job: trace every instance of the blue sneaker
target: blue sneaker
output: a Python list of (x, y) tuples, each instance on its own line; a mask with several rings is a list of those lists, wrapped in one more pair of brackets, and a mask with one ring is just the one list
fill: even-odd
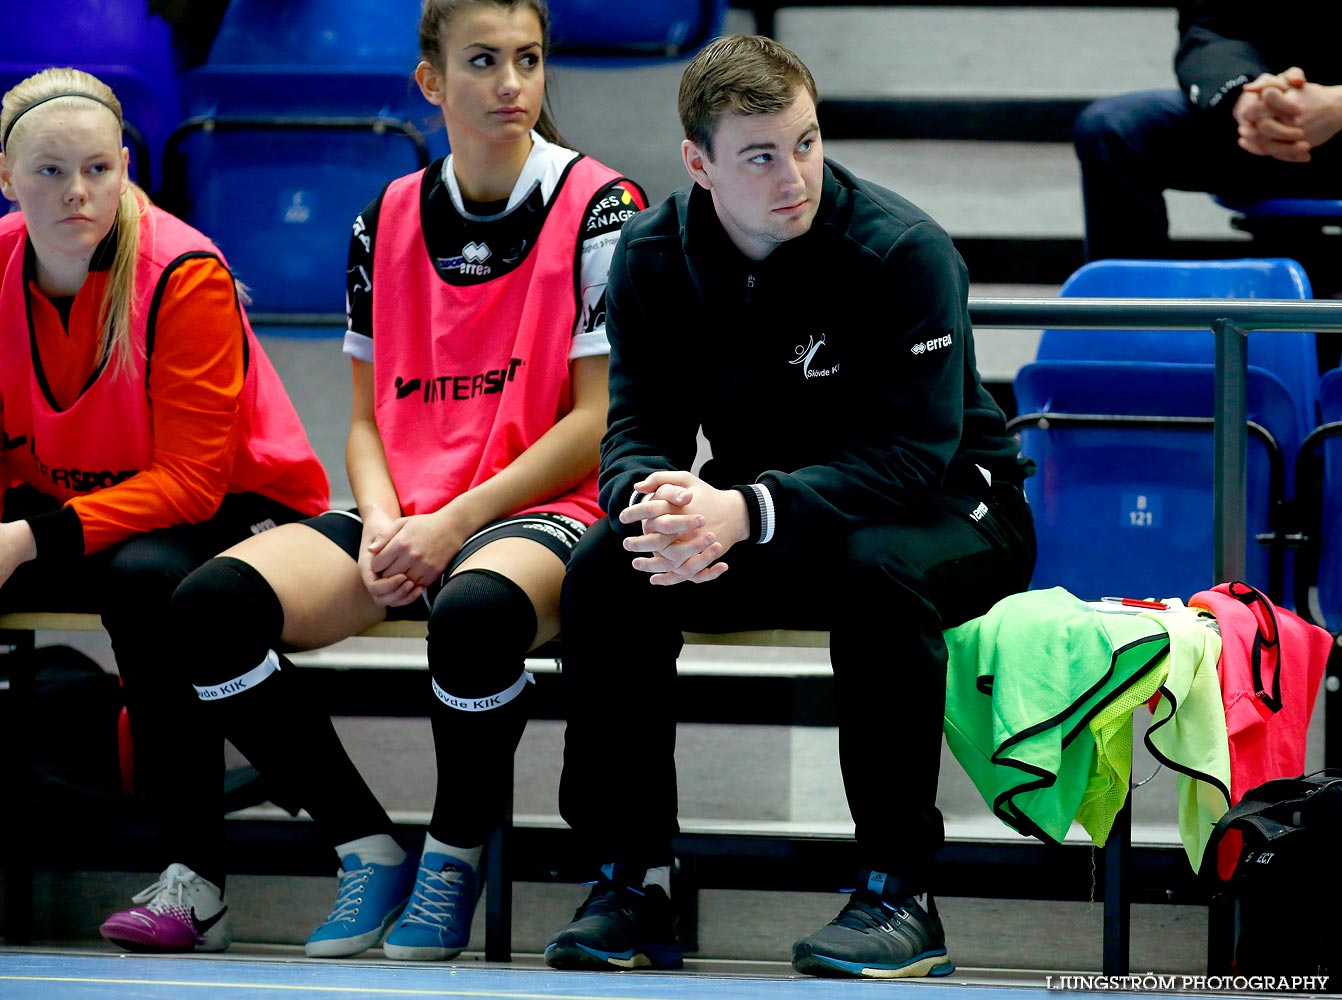
[(325, 921), (315, 929), (305, 945), (306, 956), (325, 958), (354, 956), (377, 944), (386, 930), (402, 912), (410, 896), (417, 866), (417, 858), (409, 854), (400, 865), (364, 864), (358, 855), (351, 853), (343, 858), (335, 907)]
[(482, 883), (475, 868), (456, 858), (443, 853), (425, 853), (419, 868), (410, 901), (384, 942), (384, 954), (391, 959), (421, 961), (447, 960), (459, 956), (469, 941), (473, 916)]

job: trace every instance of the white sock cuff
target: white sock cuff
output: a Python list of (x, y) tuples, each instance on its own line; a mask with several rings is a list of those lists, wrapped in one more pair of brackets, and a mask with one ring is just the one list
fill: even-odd
[(669, 899), (671, 894), (670, 865), (647, 869), (644, 875), (643, 885), (656, 885), (662, 888)]
[(357, 855), (364, 864), (373, 863), (381, 865), (398, 865), (405, 861), (406, 853), (391, 835), (383, 833), (371, 835), (341, 844), (334, 848), (341, 859), (352, 853)]
[(255, 686), (281, 669), (278, 656), (274, 650), (270, 650), (260, 664), (238, 677), (216, 685), (202, 686), (192, 685), (201, 701), (211, 701), (233, 696)]
[(431, 677), (432, 690), (438, 699), (450, 708), (468, 712), (482, 712), (501, 707), (515, 699), (522, 693), (528, 683), (534, 683), (534, 676), (528, 671), (524, 669), (518, 678), (510, 687), (499, 693), (479, 698), (463, 698), (451, 695), (441, 688), (435, 679)]
[(447, 844), (434, 838), (431, 834), (426, 833), (424, 845), (424, 854), (435, 853), (446, 855), (457, 859), (468, 864), (474, 869), (478, 870), (483, 852), (483, 845), (468, 848)]

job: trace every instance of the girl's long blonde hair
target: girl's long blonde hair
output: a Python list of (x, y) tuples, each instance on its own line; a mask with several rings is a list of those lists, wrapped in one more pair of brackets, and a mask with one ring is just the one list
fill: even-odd
[[(121, 197), (114, 226), (115, 253), (98, 316), (100, 327), (99, 358), (107, 358), (114, 375), (130, 372), (133, 360), (131, 330), (141, 220), (150, 204), (148, 197), (137, 185), (130, 181)], [(5, 93), (0, 108), (0, 135), (6, 136), (3, 152), (8, 155), (17, 138), (22, 139), (25, 124), (14, 120), (39, 102), (48, 101), (56, 107), (80, 108), (86, 106), (81, 100), (84, 96), (102, 105), (115, 115), (119, 132), (123, 123), (121, 106), (112, 89), (91, 74), (69, 67), (46, 69), (21, 81)]]

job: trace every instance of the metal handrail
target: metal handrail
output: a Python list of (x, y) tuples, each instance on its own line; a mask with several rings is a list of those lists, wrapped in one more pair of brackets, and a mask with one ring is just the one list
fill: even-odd
[(1216, 385), (1214, 413), (1214, 580), (1210, 584), (1246, 578), (1247, 566), (1244, 539), (1247, 533), (1247, 429), (1247, 333), (1260, 331), (1299, 330), (1342, 333), (1342, 301), (1255, 299), (1202, 299), (998, 298), (970, 297), (969, 314), (975, 328), (1028, 328), (1181, 330), (1203, 328), (1213, 332)]
[(1342, 331), (1342, 300), (1256, 299), (1028, 298), (969, 297), (970, 316), (976, 327), (1016, 328), (1125, 329), (1181, 330), (1201, 328), (1212, 329), (1219, 320), (1230, 321), (1245, 331), (1284, 330)]

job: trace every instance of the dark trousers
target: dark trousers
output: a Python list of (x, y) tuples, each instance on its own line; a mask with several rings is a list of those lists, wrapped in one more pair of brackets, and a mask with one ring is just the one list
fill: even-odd
[[(189, 680), (192, 649), (179, 647), (168, 640), (167, 615), (172, 592), (189, 573), (219, 551), (249, 536), (254, 525), (292, 521), (301, 514), (257, 494), (229, 495), (210, 522), (180, 525), (137, 535), (103, 551), (81, 558), (75, 566), (34, 561), (21, 565), (0, 590), (0, 610), (78, 611), (100, 614), (111, 639), (131, 726), (136, 790), (149, 800), (163, 840), (165, 864), (180, 861), (216, 883), (223, 878), (222, 850), (223, 738), (202, 709)], [(5, 493), (3, 520), (17, 520), (56, 507), (51, 497), (21, 486)]]
[(780, 555), (766, 546), (737, 545), (724, 557), (731, 569), (712, 583), (653, 587), (646, 574), (632, 569), (621, 535), (604, 520), (590, 528), (569, 564), (562, 595), (563, 670), (568, 716), (560, 810), (596, 860), (648, 867), (671, 863), (671, 838), (678, 832), (673, 691), (682, 630), (716, 632), (769, 628), (829, 629), (839, 717), (840, 761), (857, 840), (870, 867), (898, 875), (919, 892), (945, 833), (936, 800), (944, 712), (947, 651), (941, 631), (982, 614), (1002, 597), (1027, 588), (1035, 557), (1033, 521), (1020, 491), (1002, 484), (977, 496), (950, 495), (902, 524), (875, 524)]
[(1078, 118), (1073, 141), (1081, 167), (1086, 237), (1086, 259), (1119, 258), (1165, 259), (1177, 256), (1169, 239), (1164, 191), (1171, 189), (1215, 194), (1231, 201), (1250, 202), (1272, 197), (1342, 198), (1342, 139), (1337, 137), (1313, 151), (1311, 163), (1293, 164), (1249, 153), (1236, 146), (1236, 125), (1231, 116), (1206, 114), (1191, 108), (1179, 90), (1126, 93), (1094, 102)]

